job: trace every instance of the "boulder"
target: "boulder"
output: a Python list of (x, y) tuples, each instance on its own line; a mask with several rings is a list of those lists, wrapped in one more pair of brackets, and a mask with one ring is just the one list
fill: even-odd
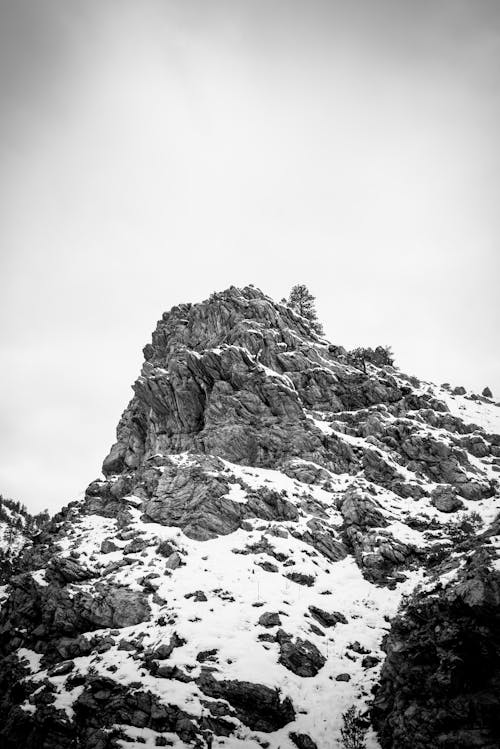
[(104, 554), (112, 553), (113, 552), (119, 550), (120, 547), (115, 544), (111, 539), (106, 539), (102, 541), (100, 551)]
[(441, 512), (446, 513), (451, 513), (464, 508), (464, 503), (457, 495), (457, 491), (453, 487), (447, 486), (437, 486), (431, 493), (431, 501), (432, 505)]
[(327, 612), (320, 608), (310, 604), (309, 609), (310, 614), (325, 628), (335, 627), (337, 623), (348, 624), (346, 617), (340, 612)]
[(270, 628), (276, 626), (281, 626), (281, 620), (279, 614), (274, 612), (265, 612), (259, 617), (258, 624), (263, 627)]
[(120, 586), (99, 584), (93, 593), (79, 593), (75, 600), (79, 614), (83, 620), (87, 622), (87, 626), (98, 628), (115, 627), (121, 628), (134, 625), (149, 620), (151, 613), (150, 608), (144, 593), (128, 589)]
[(203, 693), (213, 698), (225, 700), (231, 705), (236, 716), (247, 726), (253, 730), (267, 732), (277, 731), (295, 719), (295, 712), (291, 701), (288, 697), (281, 699), (278, 691), (261, 684), (235, 680), (217, 680), (209, 671), (203, 671), (197, 681), (198, 686)]
[(280, 654), (278, 662), (297, 675), (303, 677), (310, 677), (315, 676), (326, 663), (326, 659), (321, 653), (315, 645), (308, 640), (304, 640), (300, 638), (293, 639), (291, 635), (280, 629), (275, 635), (280, 647)]
[(297, 748), (298, 749), (317, 749), (317, 744), (311, 739), (309, 735), (302, 733), (290, 732), (289, 737)]

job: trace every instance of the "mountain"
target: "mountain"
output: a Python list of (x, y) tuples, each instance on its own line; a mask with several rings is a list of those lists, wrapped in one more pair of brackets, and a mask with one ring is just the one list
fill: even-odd
[(164, 314), (144, 351), (144, 364), (117, 429), (117, 439), (103, 463), (103, 476), (91, 482), (83, 499), (64, 508), (22, 554), (22, 572), (10, 578), (0, 613), (0, 734), (7, 749), (23, 744), (27, 749), (107, 749), (130, 746), (225, 747), (232, 749), (283, 749), (382, 748), (493, 747), (499, 746), (500, 610), (499, 526), (500, 408), (489, 398), (423, 382), (391, 366), (368, 362), (357, 368), (346, 350), (319, 337), (307, 319), (252, 287), (231, 288), (197, 305), (183, 304)]

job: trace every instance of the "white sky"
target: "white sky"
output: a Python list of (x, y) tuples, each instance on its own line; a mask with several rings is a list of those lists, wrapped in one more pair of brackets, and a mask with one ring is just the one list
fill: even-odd
[(500, 60), (500, 4), (478, 0), (301, 0), (156, 0), (0, 0), (0, 345), (2, 368), (0, 399), (0, 493), (20, 499), (33, 510), (62, 507), (97, 476), (142, 360), (142, 349), (162, 312), (178, 302), (202, 300), (214, 290), (253, 283), (279, 300), (297, 282), (306, 282), (314, 294), (329, 339), (345, 346), (391, 344), (402, 369), (433, 380), (463, 384), (479, 391), (487, 384), (500, 396), (498, 272)]

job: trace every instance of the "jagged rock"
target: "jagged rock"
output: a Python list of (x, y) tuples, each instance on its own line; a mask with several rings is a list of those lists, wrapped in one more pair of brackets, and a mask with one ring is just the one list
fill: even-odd
[(475, 434), (471, 434), (460, 437), (458, 441), (459, 446), (465, 449), (476, 458), (483, 458), (487, 456), (491, 453), (491, 449), (486, 440), (482, 436)]
[(138, 553), (146, 549), (149, 545), (149, 540), (142, 538), (134, 538), (130, 543), (125, 546), (123, 550), (125, 554), (129, 554)]
[(74, 661), (68, 660), (69, 661), (64, 661), (56, 665), (47, 671), (48, 676), (60, 676), (65, 675), (69, 673), (73, 670), (74, 666)]
[(311, 605), (309, 607), (309, 611), (314, 618), (325, 628), (334, 627), (339, 623), (347, 624), (347, 619), (341, 612), (327, 612), (318, 607)]
[(196, 682), (202, 692), (210, 697), (224, 699), (230, 704), (239, 719), (253, 730), (268, 732), (277, 730), (295, 719), (295, 713), (291, 700), (287, 697), (281, 700), (278, 692), (260, 684), (234, 680), (216, 680), (210, 672), (203, 672)]
[(285, 577), (294, 582), (301, 585), (305, 586), (310, 587), (314, 585), (315, 580), (314, 576), (303, 573), (297, 572), (293, 572), (289, 573), (285, 573)]
[(153, 671), (153, 675), (162, 678), (171, 679), (185, 683), (193, 682), (193, 678), (187, 674), (180, 668), (177, 666), (172, 666), (165, 664), (163, 664)]
[(445, 589), (418, 594), (394, 621), (384, 647), (387, 657), (382, 669), (380, 686), (376, 694), (372, 715), (382, 746), (408, 748), (437, 745), (445, 747), (493, 747), (498, 745), (500, 734), (497, 709), (500, 678), (500, 573), (491, 570), (488, 556), (479, 552), (469, 559), (465, 567)]
[(292, 530), (292, 535), (313, 547), (329, 560), (333, 561), (337, 561), (346, 557), (348, 552), (344, 544), (336, 538), (336, 531), (326, 524), (314, 518), (307, 522), (308, 530), (303, 532)]
[(196, 660), (201, 663), (205, 663), (207, 660), (214, 661), (216, 660), (216, 656), (218, 651), (217, 649), (209, 649), (211, 650), (201, 651), (196, 655)]
[(490, 398), (490, 400), (493, 396), (491, 389), (487, 386), (483, 389), (482, 394), (485, 398)]
[(339, 508), (346, 524), (347, 525), (357, 524), (364, 528), (371, 527), (386, 527), (388, 523), (384, 516), (377, 507), (375, 500), (363, 495), (356, 491), (348, 490), (339, 503)]
[(275, 635), (280, 647), (280, 653), (279, 662), (292, 672), (302, 677), (312, 677), (316, 675), (326, 662), (326, 658), (321, 653), (315, 645), (308, 640), (304, 640), (300, 638), (293, 640), (291, 635), (280, 629)]
[(85, 581), (94, 577), (94, 573), (88, 569), (82, 566), (74, 560), (68, 558), (58, 557), (54, 557), (49, 563), (46, 573), (46, 579), (57, 581), (62, 584)]
[(120, 547), (115, 544), (111, 539), (106, 539), (101, 543), (101, 547), (100, 549), (101, 553), (106, 554), (119, 550)]
[[(191, 717), (185, 712), (176, 707), (160, 703), (157, 697), (146, 691), (137, 691), (120, 685), (106, 677), (91, 677), (87, 682), (83, 691), (76, 700), (75, 707), (76, 717), (79, 724), (88, 727), (86, 732), (89, 737), (93, 729), (100, 727), (108, 728), (117, 723), (123, 722), (124, 717), (128, 725), (160, 731), (175, 731), (183, 741), (190, 742), (196, 738), (196, 727)], [(85, 732), (82, 737), (85, 745)]]
[(359, 643), (359, 641), (354, 641), (348, 645), (348, 649), (358, 654), (368, 654), (370, 651)]
[(177, 552), (173, 552), (168, 558), (165, 565), (166, 569), (173, 569), (171, 570), (177, 569), (180, 565), (182, 561), (180, 554)]
[(87, 622), (87, 626), (91, 625), (97, 628), (114, 627), (125, 627), (134, 625), (148, 620), (151, 614), (150, 608), (146, 598), (143, 593), (116, 586), (96, 586), (96, 590), (93, 594), (81, 593), (76, 600), (79, 616)]
[(362, 659), (362, 663), (361, 664), (364, 669), (370, 669), (374, 667), (380, 663), (380, 658), (379, 658), (375, 656), (367, 655)]
[(275, 573), (279, 572), (279, 567), (276, 565), (266, 560), (262, 561), (259, 561), (255, 563), (267, 572)]
[[(320, 670), (331, 653), (332, 628), (341, 623), (376, 653), (354, 641), (341, 655), (353, 662), (356, 679), (334, 667), (323, 672), (342, 693), (342, 705), (354, 703), (364, 710), (377, 673), (379, 646), (396, 601), (418, 579), (425, 586), (394, 621), (386, 643), (387, 655), (373, 712), (384, 748), (498, 746), (493, 704), (498, 692), (497, 602), (491, 582), (499, 523), (491, 523), (487, 499), (499, 493), (490, 471), (500, 471), (500, 437), (472, 423), (461, 399), (440, 400), (438, 389), (371, 359), (364, 372), (352, 366), (353, 355), (318, 338), (308, 321), (284, 304), (276, 304), (256, 288), (230, 289), (196, 305), (180, 305), (164, 315), (144, 351), (145, 360), (131, 400), (118, 424), (116, 442), (104, 463), (105, 479), (91, 482), (82, 501), (70, 503), (39, 534), (31, 535), (14, 564), (0, 555), (1, 604), (0, 613), (0, 744), (29, 749), (112, 749), (125, 743), (143, 744), (136, 728), (149, 728), (148, 742), (159, 746), (176, 741), (201, 749), (222, 736), (229, 747), (238, 739), (256, 747), (267, 744), (250, 731), (278, 732), (268, 743), (293, 742), (300, 749), (316, 749), (304, 726), (316, 726), (332, 745), (339, 741), (339, 700), (309, 700), (306, 691), (298, 714), (278, 690), (288, 682), (295, 693), (303, 678), (310, 678), (311, 695), (321, 686)], [(461, 507), (465, 500), (478, 501), (477, 513), (447, 524), (433, 510)], [(267, 685), (220, 678), (221, 673), (240, 675), (254, 656)], [(495, 405), (485, 396), (469, 396), (480, 423), (493, 423)], [(334, 660), (346, 628), (338, 627)], [(345, 615), (334, 610), (339, 590)], [(0, 502), (0, 552), (2, 548), (2, 506)], [(388, 596), (373, 586), (394, 588)], [(292, 734), (282, 729), (294, 720)], [(472, 560), (483, 553), (481, 567)]]
[(463, 501), (458, 498), (456, 490), (452, 487), (446, 486), (437, 486), (431, 493), (431, 503), (440, 511), (446, 513), (451, 513), (463, 508), (464, 504)]
[(175, 551), (175, 549), (169, 541), (165, 540), (158, 545), (157, 549), (157, 553), (166, 558), (170, 557)]
[(169, 658), (174, 649), (181, 647), (185, 644), (186, 641), (180, 637), (174, 632), (171, 637), (168, 644), (163, 643), (151, 652), (151, 657), (155, 659), (163, 660)]

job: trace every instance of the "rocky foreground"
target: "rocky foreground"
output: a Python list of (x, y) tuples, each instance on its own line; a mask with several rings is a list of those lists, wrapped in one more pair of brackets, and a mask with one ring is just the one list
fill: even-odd
[(2, 746), (32, 749), (107, 749), (132, 746), (331, 749), (341, 745), (342, 714), (352, 705), (362, 712), (366, 746), (400, 749), (495, 747), (500, 746), (500, 600), (499, 531), (500, 409), (490, 398), (456, 393), (406, 376), (393, 367), (368, 365), (366, 373), (350, 365), (344, 350), (318, 337), (306, 319), (251, 287), (215, 294), (203, 304), (175, 306), (157, 325), (131, 400), (118, 425), (117, 440), (103, 464), (104, 477), (91, 482), (82, 501), (70, 503), (20, 556), (16, 574), (3, 589), (0, 616), (0, 734)]

